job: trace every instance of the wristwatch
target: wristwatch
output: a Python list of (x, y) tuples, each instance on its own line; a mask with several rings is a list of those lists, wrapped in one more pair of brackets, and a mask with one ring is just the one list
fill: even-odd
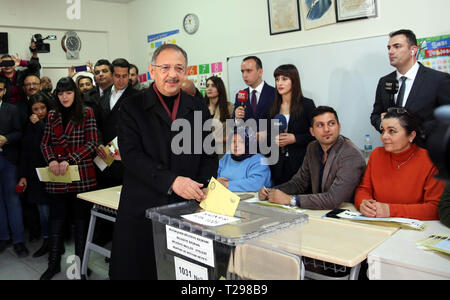
[(297, 205), (297, 196), (293, 195), (295, 196), (291, 196), (290, 199), (290, 206), (292, 207), (296, 207)]

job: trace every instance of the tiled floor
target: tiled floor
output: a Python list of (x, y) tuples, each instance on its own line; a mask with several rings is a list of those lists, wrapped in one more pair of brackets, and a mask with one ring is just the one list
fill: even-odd
[[(18, 258), (15, 254), (12, 246), (6, 249), (0, 256), (0, 280), (38, 280), (48, 266), (48, 255), (38, 258), (33, 258), (32, 254), (40, 248), (42, 241), (25, 244), (31, 254), (25, 258)], [(105, 258), (95, 252), (91, 252), (89, 262), (89, 269), (91, 269), (92, 273), (88, 280), (108, 280), (108, 274), (109, 264), (105, 263)], [(74, 253), (74, 242), (65, 242), (65, 247), (66, 251), (61, 260), (61, 272), (54, 277), (53, 280), (67, 280), (74, 276), (70, 274), (67, 276), (67, 271), (73, 270), (73, 263), (70, 262), (70, 258)]]

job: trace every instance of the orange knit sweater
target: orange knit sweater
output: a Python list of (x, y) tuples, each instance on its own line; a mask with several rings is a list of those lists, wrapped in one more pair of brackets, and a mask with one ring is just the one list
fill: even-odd
[(371, 155), (362, 181), (355, 192), (355, 205), (358, 211), (363, 200), (372, 199), (384, 203), (389, 204), (391, 217), (399, 217), (416, 219), (421, 220), (438, 220), (438, 204), (444, 188), (444, 183), (434, 178), (438, 171), (429, 158), (426, 150), (413, 145), (410, 149), (398, 154), (386, 152), (383, 147), (375, 149)]

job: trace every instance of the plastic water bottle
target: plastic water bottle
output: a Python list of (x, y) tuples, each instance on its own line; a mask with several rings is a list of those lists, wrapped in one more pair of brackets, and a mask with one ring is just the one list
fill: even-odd
[(366, 134), (365, 137), (364, 150), (364, 154), (365, 158), (368, 158), (370, 155), (373, 149), (370, 137), (370, 134)]

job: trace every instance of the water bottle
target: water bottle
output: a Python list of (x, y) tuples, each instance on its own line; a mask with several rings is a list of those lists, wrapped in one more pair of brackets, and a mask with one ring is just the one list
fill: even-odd
[(364, 155), (366, 159), (369, 157), (373, 149), (370, 137), (370, 134), (366, 134), (365, 136), (364, 151)]

